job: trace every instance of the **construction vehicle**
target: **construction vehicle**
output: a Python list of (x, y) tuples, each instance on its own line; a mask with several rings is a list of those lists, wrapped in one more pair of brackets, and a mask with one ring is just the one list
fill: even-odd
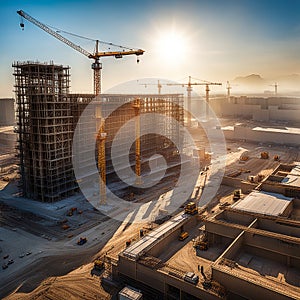
[(94, 262), (94, 269), (100, 271), (104, 269), (105, 265), (104, 266), (104, 261), (100, 259), (96, 259)]
[(241, 154), (240, 161), (243, 161), (244, 162), (249, 160), (249, 156), (245, 154), (243, 154), (242, 156)]
[(87, 238), (85, 236), (84, 238), (80, 237), (81, 238), (77, 241), (77, 245), (82, 245), (86, 243), (87, 242)]
[(179, 235), (178, 240), (182, 241), (186, 239), (189, 235), (188, 232), (183, 232)]
[(194, 243), (194, 248), (200, 250), (200, 251), (204, 251), (208, 250), (208, 246), (209, 246), (208, 240), (206, 234), (204, 234), (200, 236), (198, 240)]
[(60, 227), (64, 230), (66, 230), (70, 228), (71, 227), (67, 224), (64, 224)]
[(219, 206), (220, 209), (225, 209), (225, 207), (230, 205), (230, 203), (226, 201), (227, 202), (220, 203)]
[(233, 200), (235, 201), (239, 200), (241, 196), (241, 192), (239, 188), (238, 190), (235, 190), (233, 194)]
[(199, 280), (199, 276), (192, 272), (188, 272), (183, 276), (183, 280), (185, 281), (196, 285), (197, 284)]
[(73, 207), (69, 209), (67, 213), (67, 216), (73, 216), (74, 212), (78, 211), (77, 210), (77, 207)]
[(263, 151), (262, 153), (261, 151), (261, 159), (269, 159), (269, 153), (267, 151)]
[(195, 202), (189, 202), (185, 207), (185, 213), (192, 215), (197, 214), (198, 210), (198, 209)]
[(273, 160), (275, 161), (279, 161), (280, 159), (279, 155), (274, 155)]

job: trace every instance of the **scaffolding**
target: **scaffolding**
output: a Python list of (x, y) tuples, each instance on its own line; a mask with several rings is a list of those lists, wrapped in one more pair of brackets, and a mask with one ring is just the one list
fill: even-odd
[[(95, 174), (90, 174), (91, 166), (97, 164), (95, 161), (97, 154), (93, 157), (87, 155), (95, 145), (94, 141), (86, 136), (96, 135), (99, 127), (101, 116), (105, 116), (105, 131), (107, 135), (105, 143), (107, 184), (109, 188), (120, 196), (124, 194), (128, 194), (128, 186), (120, 181), (112, 162), (112, 148), (113, 142), (120, 128), (125, 124), (127, 124), (125, 133), (118, 137), (119, 151), (114, 150), (115, 161), (124, 161), (122, 158), (129, 155), (130, 166), (134, 171), (136, 162), (135, 143), (132, 144), (129, 153), (125, 153), (123, 145), (125, 146), (128, 142), (128, 137), (135, 132), (135, 122), (128, 122), (135, 117), (134, 103), (136, 99), (140, 99), (140, 115), (151, 113), (150, 117), (141, 121), (141, 133), (146, 128), (152, 126), (159, 128), (160, 134), (145, 134), (140, 137), (140, 148), (141, 166), (142, 174), (149, 171), (149, 160), (153, 154), (162, 154), (169, 165), (169, 173), (176, 168), (180, 171), (180, 162), (179, 155), (182, 150), (184, 142), (183, 135), (180, 134), (184, 119), (183, 100), (183, 94), (166, 94), (162, 95), (154, 94), (149, 95), (141, 94), (103, 94), (95, 100), (93, 95), (82, 94), (71, 94), (68, 96), (72, 99), (73, 111), (73, 115), (77, 117), (77, 122), (81, 114), (80, 123), (74, 124), (80, 132), (79, 136), (78, 145), (80, 145), (80, 162), (81, 173), (86, 175), (85, 180), (89, 181), (93, 179)], [(168, 119), (161, 119), (157, 117), (157, 114), (177, 120), (169, 123)], [(118, 164), (117, 169), (129, 167)], [(81, 115), (84, 109), (89, 110), (87, 114)]]
[[(107, 184), (113, 191), (120, 191), (119, 195), (128, 193), (128, 185), (120, 180), (112, 163), (112, 145), (118, 131), (125, 124), (129, 124), (124, 134), (118, 137), (119, 150), (115, 153), (117, 161), (129, 155), (130, 166), (134, 171), (136, 162), (135, 144), (133, 142), (128, 154), (121, 146), (128, 144), (128, 137), (135, 132), (135, 122), (130, 122), (135, 116), (134, 103), (138, 97), (140, 101), (140, 115), (147, 114), (151, 117), (141, 121), (141, 133), (147, 128), (156, 128), (158, 133), (143, 134), (140, 139), (140, 153), (142, 174), (149, 171), (149, 161), (154, 154), (162, 154), (168, 164), (168, 170), (165, 177), (175, 176), (180, 170), (180, 163), (179, 155), (183, 147), (184, 141), (181, 132), (184, 116), (182, 94), (146, 95), (103, 94), (95, 98), (93, 94), (69, 94), (69, 67), (58, 65), (34, 62), (14, 62), (14, 69), (17, 112), (18, 154), (20, 162), (21, 186), (24, 196), (44, 202), (53, 202), (69, 196), (78, 190), (78, 180), (97, 178), (93, 166), (97, 165), (97, 153), (96, 136), (103, 116), (105, 120), (105, 131), (107, 135), (105, 142), (105, 153)], [(76, 147), (80, 146), (80, 167), (84, 170), (85, 178), (75, 178), (72, 163), (72, 147)], [(72, 140), (76, 128), (80, 133), (74, 145)], [(117, 168), (129, 167), (121, 164)], [(166, 117), (165, 119), (157, 117), (158, 115)], [(86, 110), (90, 111), (85, 114), (81, 113)]]
[(44, 202), (51, 202), (56, 201), (68, 196), (72, 195), (77, 188), (74, 178), (72, 166), (72, 154), (73, 120), (71, 112), (70, 100), (67, 96), (69, 91), (69, 67), (58, 66), (52, 63), (46, 64), (31, 62), (15, 62), (13, 65), (14, 69), (16, 101), (17, 107), (17, 117), (18, 149), (20, 161), (21, 185), (24, 196)]

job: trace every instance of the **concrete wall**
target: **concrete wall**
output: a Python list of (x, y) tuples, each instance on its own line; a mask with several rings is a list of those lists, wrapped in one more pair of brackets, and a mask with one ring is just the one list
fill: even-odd
[(252, 253), (256, 254), (256, 255), (264, 257), (278, 261), (282, 258), (284, 259), (285, 262), (285, 257), (289, 256), (292, 257), (299, 258), (300, 244), (286, 242), (279, 240), (274, 237), (269, 237), (263, 236), (259, 234), (255, 234), (247, 232), (244, 238), (244, 243), (247, 247), (252, 248)]
[(226, 258), (232, 260), (236, 257), (236, 255), (241, 248), (243, 244), (244, 236), (245, 232), (241, 232), (231, 244), (224, 252), (219, 258), (218, 261), (222, 258)]
[(267, 98), (259, 97), (261, 98), (247, 97), (231, 97), (229, 102), (227, 98), (211, 99), (210, 104), (217, 116), (224, 117), (228, 116), (235, 117), (242, 117), (256, 120), (261, 121), (277, 120), (282, 121), (300, 121), (300, 117), (299, 114), (300, 110), (299, 99), (295, 98), (287, 98), (281, 97)]
[(230, 176), (224, 176), (222, 180), (222, 184), (224, 185), (231, 186), (237, 188), (241, 188), (241, 182), (242, 180), (238, 178), (228, 177)]
[[(253, 129), (249, 127), (239, 126), (235, 126), (234, 131), (230, 133), (225, 130), (224, 129), (224, 134), (225, 138), (237, 139), (257, 142), (261, 142), (265, 143), (267, 142), (281, 144), (287, 145), (285, 144), (294, 145), (300, 145), (300, 135), (295, 133), (291, 133), (275, 132), (268, 131), (252, 130)], [(297, 114), (300, 116), (300, 112)]]
[(224, 285), (227, 290), (229, 290), (238, 295), (244, 297), (248, 299), (261, 299), (284, 300), (292, 299), (287, 296), (279, 294), (270, 287), (257, 285), (257, 282), (252, 282), (247, 278), (243, 278), (234, 276), (233, 271), (229, 270), (225, 272), (217, 267), (212, 267), (212, 275), (213, 279), (219, 282)]
[(168, 290), (168, 285), (175, 287), (181, 291), (201, 299), (214, 300), (218, 300), (219, 298), (192, 284), (186, 282), (181, 279), (175, 277), (157, 270), (147, 267), (132, 260), (120, 256), (118, 264), (119, 273), (123, 274), (135, 280), (164, 293)]
[(246, 181), (242, 181), (241, 184), (241, 190), (243, 194), (247, 194), (254, 190), (256, 188), (257, 184), (248, 182)]
[(272, 231), (270, 232), (280, 233), (286, 235), (300, 238), (300, 225), (292, 224), (291, 225), (279, 223), (269, 219), (259, 219), (258, 224), (258, 228), (263, 230)]
[(252, 221), (253, 223), (254, 219), (256, 218), (250, 215), (242, 214), (234, 211), (228, 210), (223, 211), (224, 215), (219, 215), (215, 218), (218, 219), (219, 217), (223, 218), (228, 221), (234, 223), (246, 226), (250, 225)]
[(0, 126), (10, 126), (14, 124), (15, 122), (15, 114), (14, 103), (14, 99), (10, 98), (12, 99), (0, 99)]
[[(241, 231), (242, 230), (237, 228), (226, 226), (226, 222), (224, 225), (224, 223), (218, 224), (220, 223), (215, 223), (207, 221), (205, 221), (205, 229), (208, 234), (216, 235), (225, 237), (233, 239), (237, 237), (236, 236), (240, 234)], [(210, 242), (214, 241), (213, 240), (211, 237)]]
[(189, 230), (195, 228), (197, 225), (197, 220), (196, 216), (194, 216), (190, 218), (189, 219), (184, 225), (173, 232), (164, 238), (158, 243), (148, 251), (148, 254), (152, 256), (157, 257), (163, 252), (172, 241), (177, 240), (181, 232), (181, 231), (185, 231), (189, 232)]

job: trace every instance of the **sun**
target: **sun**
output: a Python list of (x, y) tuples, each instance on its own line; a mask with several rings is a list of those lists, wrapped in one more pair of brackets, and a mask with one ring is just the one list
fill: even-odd
[(182, 62), (187, 54), (186, 51), (186, 46), (187, 42), (185, 36), (181, 32), (173, 30), (169, 30), (171, 31), (165, 31), (160, 33), (156, 43), (156, 49), (160, 57), (160, 58), (164, 59), (165, 64), (166, 63), (178, 63)]

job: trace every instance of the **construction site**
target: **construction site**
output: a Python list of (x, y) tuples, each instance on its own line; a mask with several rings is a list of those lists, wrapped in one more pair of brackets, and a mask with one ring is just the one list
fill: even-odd
[[(157, 81), (158, 93), (101, 93), (101, 58), (107, 56), (118, 58), (128, 55), (141, 56), (145, 50), (120, 47), (119, 51), (101, 52), (98, 48), (100, 41), (95, 40), (95, 52), (90, 53), (24, 12), (18, 11), (20, 16), (93, 61), (92, 65), (94, 84), (94, 93), (75, 93), (70, 91), (71, 68), (51, 62), (17, 61), (12, 63), (13, 70), (15, 99), (1, 99), (0, 126), (0, 250), (2, 267), (0, 271), (0, 299), (113, 299), (132, 300), (255, 299), (300, 299), (300, 98), (279, 96), (275, 93), (274, 97), (232, 96), (228, 87), (227, 95), (211, 95), (209, 90), (222, 83), (194, 80), (190, 75), (187, 82), (175, 83)], [(192, 95), (193, 86), (205, 86), (201, 119), (191, 112), (198, 98)], [(161, 93), (162, 85), (185, 87), (188, 93)]]

